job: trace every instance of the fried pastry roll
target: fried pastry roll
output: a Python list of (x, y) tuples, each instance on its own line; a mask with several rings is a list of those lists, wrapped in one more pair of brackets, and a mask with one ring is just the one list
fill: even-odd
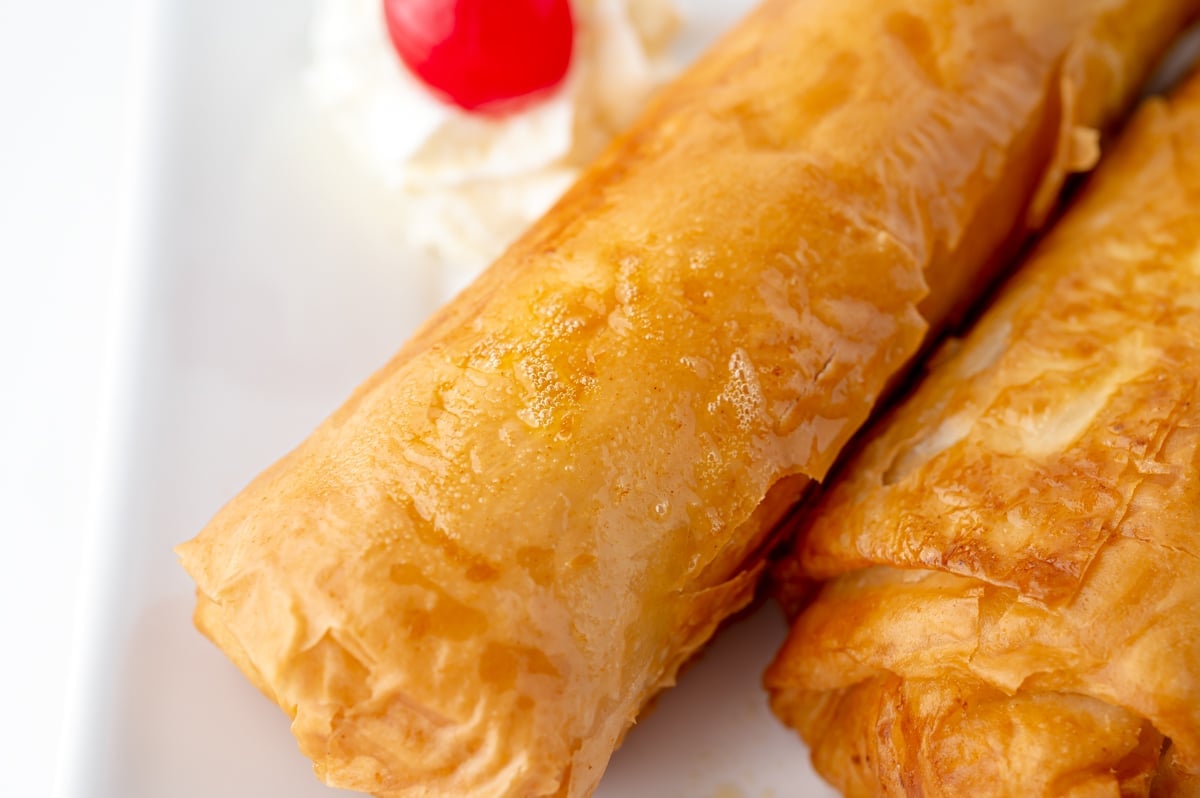
[(1067, 171), (1089, 167), (1097, 155), (1095, 131), (1123, 110), (1156, 55), (1182, 24), (1197, 0), (983, 0), (967, 4), (952, 0), (769, 0), (657, 100), (560, 202), (473, 285), (432, 319), (307, 440), (260, 476), (178, 552), (198, 587), (197, 623), (264, 692), (290, 714), (299, 744), (328, 784), (388, 796), (586, 796), (595, 787), (615, 746), (651, 695), (671, 684), (679, 667), (753, 593), (773, 528), (812, 480), (818, 480), (924, 337), (995, 270), (995, 255), (1043, 220)]
[(1200, 80), (1199, 73), (1168, 101), (1150, 100), (1080, 197), (956, 350), (946, 356), (871, 437), (812, 511), (811, 525), (781, 572), (786, 580), (831, 579), (798, 618), (766, 678), (776, 713), (810, 742), (818, 771), (849, 796), (1179, 796), (1200, 794)]

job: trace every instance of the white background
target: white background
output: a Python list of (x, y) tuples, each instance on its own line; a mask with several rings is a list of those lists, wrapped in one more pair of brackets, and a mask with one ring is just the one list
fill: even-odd
[(130, 65), (136, 39), (137, 0), (100, 0), (96, 2), (27, 2), (0, 0), (0, 515), (3, 536), (0, 551), (0, 681), (5, 699), (0, 737), (0, 795), (17, 797), (49, 795), (57, 756), (84, 538), (88, 523), (109, 341), (120, 185), (121, 142), (131, 103)]

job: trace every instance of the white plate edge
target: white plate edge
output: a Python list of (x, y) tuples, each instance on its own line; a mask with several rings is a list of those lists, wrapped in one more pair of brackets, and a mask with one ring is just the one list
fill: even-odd
[(57, 798), (80, 798), (91, 779), (84, 766), (93, 716), (100, 711), (99, 692), (112, 682), (114, 661), (102, 655), (105, 640), (103, 619), (112, 613), (119, 581), (112, 578), (120, 564), (121, 535), (119, 502), (131, 469), (129, 465), (139, 402), (135, 400), (136, 376), (145, 365), (144, 348), (152, 260), (150, 256), (156, 194), (161, 190), (157, 170), (163, 154), (165, 121), (160, 100), (167, 90), (167, 3), (163, 0), (134, 0), (130, 51), (124, 75), (130, 90), (120, 134), (116, 245), (107, 307), (106, 342), (97, 411), (97, 438), (90, 472), (92, 484), (88, 493), (88, 524), (81, 536), (82, 548), (77, 597), (73, 612), (63, 716), (51, 792)]

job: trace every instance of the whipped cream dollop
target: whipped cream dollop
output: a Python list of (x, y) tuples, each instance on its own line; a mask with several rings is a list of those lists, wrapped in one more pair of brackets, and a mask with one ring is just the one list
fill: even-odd
[(469, 113), (439, 99), (402, 65), (389, 40), (380, 0), (318, 0), (312, 28), (313, 62), (306, 79), (314, 97), (367, 167), (392, 189), (406, 244), (423, 249), (459, 270), (478, 270), (495, 258), (558, 198), (613, 136), (629, 124), (652, 92), (676, 70), (666, 50), (678, 26), (678, 16), (670, 0), (573, 0), (576, 40), (571, 66), (562, 84), (502, 117)]

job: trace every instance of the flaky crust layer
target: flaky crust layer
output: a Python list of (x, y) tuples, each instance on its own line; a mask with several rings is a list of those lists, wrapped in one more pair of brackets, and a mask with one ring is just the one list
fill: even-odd
[(1198, 73), (1170, 102), (1150, 101), (1081, 197), (959, 347), (948, 353), (875, 434), (814, 511), (809, 531), (785, 573), (834, 578), (800, 617), (766, 678), (777, 713), (813, 743), (820, 772), (851, 795), (997, 796), (1120, 795), (1195, 795), (1200, 782), (1200, 78)]
[(199, 589), (197, 623), (293, 720), (299, 744), (328, 783), (388, 796), (584, 796), (593, 789), (618, 741), (649, 697), (672, 682), (679, 665), (752, 595), (769, 533), (813, 478), (818, 480), (924, 337), (986, 278), (1001, 251), (1042, 220), (1068, 170), (1089, 167), (1096, 156), (1093, 129), (1121, 110), (1155, 53), (1181, 23), (1183, 3), (1160, 0), (991, 0), (967, 4), (945, 0), (770, 0), (658, 100), (562, 201), (466, 292), (444, 309), (304, 443), (254, 481), (179, 553)]

